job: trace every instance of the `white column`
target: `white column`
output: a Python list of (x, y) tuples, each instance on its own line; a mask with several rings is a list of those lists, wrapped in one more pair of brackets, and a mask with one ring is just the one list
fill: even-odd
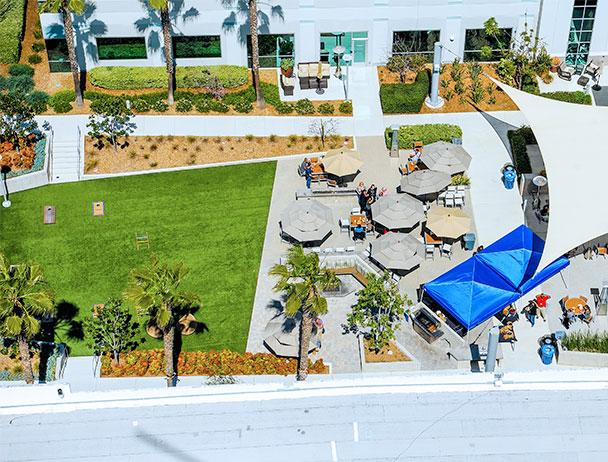
[(319, 60), (320, 54), (320, 38), (314, 21), (306, 20), (299, 21), (299, 28), (295, 35), (295, 48), (296, 54), (295, 58), (296, 62), (314, 62)]
[(390, 37), (389, 23), (388, 18), (374, 18), (369, 45), (370, 55), (368, 58), (371, 64), (384, 64), (391, 53), (392, 49), (392, 37)]

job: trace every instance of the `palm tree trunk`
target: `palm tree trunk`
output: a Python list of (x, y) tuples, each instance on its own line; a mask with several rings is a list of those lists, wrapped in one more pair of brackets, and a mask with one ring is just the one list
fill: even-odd
[(64, 26), (64, 33), (67, 46), (70, 65), (74, 86), (75, 96), (76, 103), (79, 107), (83, 105), (83, 98), (79, 72), (79, 68), (76, 55), (74, 40), (74, 34), (71, 13), (68, 8), (67, 0), (63, 0), (62, 6), (59, 12), (62, 14)]
[(306, 379), (308, 374), (308, 365), (309, 359), (308, 354), (310, 341), (312, 334), (312, 318), (309, 313), (303, 313), (300, 325), (299, 354), (297, 368), (297, 374), (296, 378), (298, 381), (302, 381)]
[(256, 103), (258, 108), (263, 109), (265, 106), (265, 101), (260, 81), (259, 68), (259, 57), (258, 34), (257, 2), (257, 0), (248, 0), (249, 4), (249, 17), (251, 41), (252, 63), (252, 77), (256, 95)]
[(171, 23), (169, 15), (168, 7), (167, 7), (160, 10), (164, 47), (164, 53), (166, 64), (168, 80), (168, 96), (167, 101), (170, 106), (174, 104), (175, 78), (175, 65), (173, 57), (171, 29)]
[(20, 334), (17, 338), (18, 346), (22, 364), (24, 372), (24, 377), (27, 384), (34, 384), (34, 379), (32, 363), (30, 356), (30, 351), (28, 343), (26, 337)]
[(172, 321), (168, 326), (163, 329), (164, 354), (166, 379), (168, 387), (175, 387), (174, 378), (175, 373), (174, 360), (175, 360), (174, 355), (175, 326)]

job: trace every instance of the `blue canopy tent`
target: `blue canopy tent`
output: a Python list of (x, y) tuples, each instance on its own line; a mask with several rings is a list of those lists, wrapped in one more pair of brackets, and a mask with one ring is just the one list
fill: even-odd
[(423, 286), (424, 291), (439, 304), (461, 324), (469, 330), (487, 319), (569, 265), (568, 258), (562, 257), (537, 272), (545, 242), (537, 236), (528, 228), (522, 225), (513, 231), (459, 265)]

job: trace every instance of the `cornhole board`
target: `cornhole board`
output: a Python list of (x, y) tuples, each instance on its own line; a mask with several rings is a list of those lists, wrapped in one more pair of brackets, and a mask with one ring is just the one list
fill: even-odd
[(56, 222), (56, 210), (55, 206), (47, 205), (46, 206), (45, 204), (43, 213), (44, 219), (44, 224), (55, 224)]
[(105, 203), (102, 201), (93, 201), (92, 204), (93, 216), (104, 216), (105, 214)]

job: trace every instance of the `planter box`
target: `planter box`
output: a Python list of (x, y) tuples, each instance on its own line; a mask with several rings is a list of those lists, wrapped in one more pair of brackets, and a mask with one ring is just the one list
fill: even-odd
[(558, 358), (558, 366), (575, 367), (592, 367), (596, 368), (601, 367), (608, 367), (608, 353), (603, 353), (585, 352), (565, 350), (560, 350)]
[(411, 361), (385, 362), (378, 362), (370, 363), (365, 360), (364, 342), (359, 337), (358, 341), (362, 372), (375, 373), (385, 373), (409, 371), (415, 371), (420, 369), (420, 364), (411, 353), (407, 351), (404, 347), (395, 340), (392, 341), (401, 351), (411, 359)]

